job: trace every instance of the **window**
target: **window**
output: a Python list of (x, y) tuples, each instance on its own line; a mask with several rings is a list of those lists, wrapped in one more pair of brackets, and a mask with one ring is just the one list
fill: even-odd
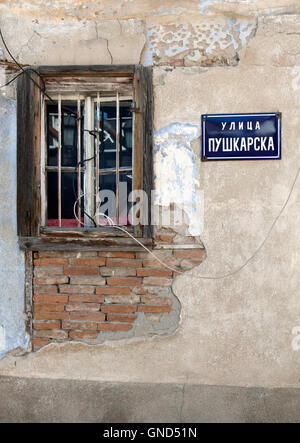
[(121, 232), (108, 227), (110, 217), (115, 225), (121, 225), (139, 237), (151, 238), (150, 219), (148, 226), (132, 226), (130, 214), (130, 195), (133, 190), (141, 189), (147, 192), (149, 199), (149, 213), (152, 181), (152, 69), (139, 66), (113, 67), (40, 67), (39, 72), (43, 80), (34, 74), (34, 80), (42, 86), (44, 81), (47, 94), (43, 94), (27, 76), (22, 76), (18, 83), (18, 230), (21, 246), (28, 249), (71, 241), (76, 244), (84, 239), (91, 244), (115, 235), (121, 236)]
[(127, 226), (131, 224), (129, 213), (130, 194), (132, 190), (133, 173), (137, 171), (141, 165), (136, 165), (133, 172), (133, 96), (122, 95), (118, 92), (103, 96), (98, 91), (97, 95), (77, 96), (58, 96), (56, 105), (46, 99), (43, 111), (46, 117), (45, 129), (42, 133), (42, 147), (45, 151), (43, 156), (44, 162), (42, 166), (44, 182), (42, 186), (46, 193), (42, 193), (42, 225), (52, 227), (91, 227), (104, 226), (108, 224), (108, 219), (100, 215), (102, 202), (106, 214), (117, 225)]

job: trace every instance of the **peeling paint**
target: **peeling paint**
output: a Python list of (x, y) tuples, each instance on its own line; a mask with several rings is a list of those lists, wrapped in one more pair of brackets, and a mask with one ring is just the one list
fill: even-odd
[(147, 30), (148, 53), (148, 58), (152, 57), (154, 64), (161, 64), (173, 62), (171, 60), (181, 59), (190, 64), (207, 64), (207, 60), (215, 57), (224, 60), (224, 56), (230, 58), (235, 57), (236, 53), (245, 46), (255, 33), (257, 26), (256, 20), (248, 20), (244, 19), (240, 20), (229, 18), (215, 18), (208, 21), (200, 21), (196, 23), (189, 22), (182, 24), (177, 24), (173, 23), (166, 25), (157, 24)]
[(199, 174), (196, 157), (190, 144), (200, 136), (200, 127), (195, 125), (178, 123), (172, 123), (172, 124), (156, 132), (154, 139), (155, 143), (154, 158), (155, 186), (156, 191), (155, 200), (155, 204), (163, 206), (168, 206), (172, 203), (176, 203), (179, 207), (183, 207), (189, 219), (189, 224), (188, 229), (190, 235), (197, 236), (201, 234), (203, 229), (201, 221), (201, 209), (203, 205), (203, 200), (200, 193), (197, 189), (199, 184), (198, 180)]
[(0, 205), (1, 209), (0, 214), (0, 324), (1, 328), (0, 333), (0, 358), (7, 352), (20, 347), (25, 349), (28, 345), (29, 339), (25, 332), (24, 311), (24, 262), (23, 255), (19, 250), (17, 242), (16, 215), (16, 107), (15, 101), (0, 97)]

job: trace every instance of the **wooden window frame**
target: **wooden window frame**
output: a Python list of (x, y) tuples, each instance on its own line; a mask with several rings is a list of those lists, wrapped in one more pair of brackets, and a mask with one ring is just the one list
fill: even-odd
[[(43, 167), (42, 126), (45, 125), (45, 118), (42, 111), (44, 95), (28, 76), (24, 74), (18, 79), (17, 90), (17, 218), (19, 242), (20, 248), (24, 250), (60, 250), (84, 248), (101, 250), (112, 249), (139, 249), (137, 243), (131, 238), (116, 228), (86, 228), (82, 229), (62, 228), (47, 228), (42, 226), (42, 199)], [(63, 84), (66, 79), (71, 80), (76, 78), (80, 83), (80, 79), (88, 79), (89, 83), (93, 83), (93, 78), (106, 77), (132, 77), (135, 108), (134, 113), (134, 144), (133, 165), (139, 165), (135, 172), (133, 180), (133, 189), (143, 189), (148, 195), (148, 211), (149, 224), (145, 226), (133, 226), (127, 230), (145, 244), (152, 245), (151, 210), (151, 191), (153, 187), (153, 123), (152, 68), (139, 65), (117, 65), (115, 66), (44, 66), (35, 68), (38, 74), (30, 72), (30, 76), (40, 85), (41, 89), (43, 85), (40, 76), (45, 80), (54, 79), (58, 85)]]

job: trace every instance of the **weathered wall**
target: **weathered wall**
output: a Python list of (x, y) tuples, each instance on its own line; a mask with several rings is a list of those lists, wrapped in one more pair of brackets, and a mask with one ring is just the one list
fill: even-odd
[[(245, 262), (260, 245), (287, 198), (299, 165), (300, 41), (299, 3), (294, 1), (190, 1), (140, 2), (51, 2), (46, 11), (39, 9), (41, 2), (31, 2), (30, 8), (23, 2), (1, 2), (1, 24), (8, 43), (21, 62), (30, 64), (137, 63), (154, 64), (156, 168), (157, 186), (166, 186), (175, 179), (168, 174), (160, 154), (165, 149), (173, 162), (176, 158), (167, 142), (171, 139), (177, 144), (192, 174), (190, 194), (183, 194), (192, 199), (194, 190), (203, 189), (205, 199), (204, 229), (201, 235), (208, 257), (202, 265), (177, 279), (173, 289), (182, 306), (181, 324), (177, 334), (169, 338), (137, 339), (90, 347), (82, 344), (52, 345), (25, 359), (4, 358), (0, 364), (2, 374), (31, 377), (76, 378), (119, 381), (241, 385), (246, 386), (299, 386), (300, 355), (292, 350), (292, 329), (299, 324), (298, 290), (299, 284), (299, 181), (289, 203), (263, 249), (241, 272), (222, 280), (200, 280), (199, 275), (215, 276), (233, 271)], [(200, 163), (200, 118), (202, 113), (266, 112), (281, 111), (283, 115), (283, 161)], [(192, 234), (199, 235), (194, 219), (190, 217)], [(20, 287), (15, 293), (14, 303), (23, 295)], [(161, 192), (159, 204), (166, 204), (166, 196)], [(180, 128), (180, 144), (176, 131)], [(179, 173), (178, 183), (184, 183)]]
[(23, 254), (20, 253), (17, 243), (16, 226), (16, 115), (16, 103), (12, 100), (0, 96), (0, 358), (7, 352), (20, 347), (26, 348), (29, 339), (26, 335), (25, 330), (24, 303), (24, 267)]

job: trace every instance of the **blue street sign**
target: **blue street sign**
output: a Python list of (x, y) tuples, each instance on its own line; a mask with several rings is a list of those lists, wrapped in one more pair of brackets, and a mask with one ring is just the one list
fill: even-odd
[(257, 114), (229, 114), (207, 115), (202, 115), (202, 161), (225, 160), (254, 160), (281, 159), (281, 113), (259, 113)]

